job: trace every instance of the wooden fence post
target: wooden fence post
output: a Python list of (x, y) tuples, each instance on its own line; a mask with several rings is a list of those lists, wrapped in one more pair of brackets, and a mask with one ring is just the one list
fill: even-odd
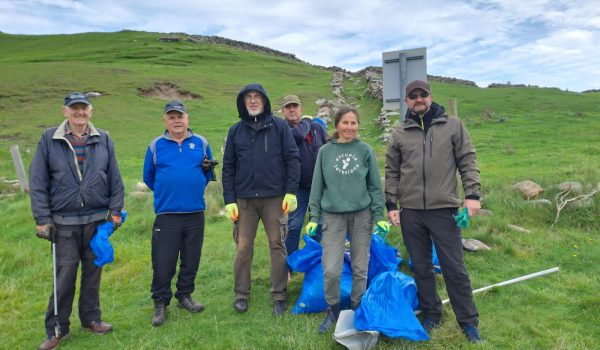
[(451, 98), (450, 101), (450, 109), (449, 114), (450, 116), (454, 116), (458, 117), (457, 106), (457, 99), (455, 98)]
[(15, 168), (16, 173), (20, 184), (21, 191), (25, 192), (29, 192), (28, 182), (23, 163), (22, 159), (20, 154), (18, 145), (10, 145), (10, 150)]

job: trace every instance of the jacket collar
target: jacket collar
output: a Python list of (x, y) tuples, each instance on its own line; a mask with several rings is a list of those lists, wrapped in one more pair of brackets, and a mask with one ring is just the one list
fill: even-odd
[[(65, 139), (65, 131), (68, 121), (66, 118), (59, 126), (56, 130), (52, 137), (54, 139)], [(87, 122), (87, 127), (89, 131), (89, 135), (92, 136), (100, 136), (100, 134), (96, 128), (95, 128), (91, 122)]]

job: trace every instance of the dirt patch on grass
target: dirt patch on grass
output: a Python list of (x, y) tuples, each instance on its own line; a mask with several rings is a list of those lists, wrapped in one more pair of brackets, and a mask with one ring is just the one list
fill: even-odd
[(189, 100), (202, 99), (202, 96), (182, 89), (175, 84), (168, 82), (158, 82), (147, 88), (138, 88), (138, 95), (148, 97), (159, 99), (168, 100), (174, 99), (183, 100)]

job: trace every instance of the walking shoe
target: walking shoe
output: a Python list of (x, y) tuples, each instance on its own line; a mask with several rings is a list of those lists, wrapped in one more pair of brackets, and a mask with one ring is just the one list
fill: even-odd
[(99, 335), (103, 335), (107, 333), (112, 331), (113, 327), (109, 324), (103, 321), (99, 320), (100, 321), (93, 321), (89, 323), (83, 324), (82, 325), (83, 328), (92, 331), (94, 334)]
[(157, 327), (163, 325), (166, 320), (166, 309), (167, 305), (165, 303), (161, 302), (155, 302), (155, 309), (154, 314), (152, 320), (152, 326)]
[(462, 327), (463, 332), (470, 343), (482, 343), (483, 341), (476, 326), (474, 325), (467, 325)]
[(423, 327), (427, 333), (431, 333), (432, 330), (440, 327), (441, 323), (438, 319), (438, 321), (435, 321), (427, 317), (424, 317), (421, 323)]
[(287, 302), (284, 300), (276, 300), (273, 306), (273, 314), (274, 316), (278, 316), (282, 315), (286, 312), (287, 308)]
[(239, 298), (235, 300), (234, 305), (234, 309), (239, 313), (243, 313), (248, 311), (248, 299)]
[(330, 306), (327, 311), (325, 320), (321, 323), (318, 329), (319, 334), (323, 334), (327, 332), (332, 326), (336, 324), (337, 321), (339, 316), (340, 310), (339, 304), (335, 304), (335, 305)]
[(70, 332), (66, 332), (57, 337), (55, 336), (50, 337), (52, 338), (48, 338), (39, 346), (38, 350), (52, 350), (58, 348), (58, 347), (62, 340), (67, 339), (70, 334)]
[(204, 310), (204, 306), (201, 304), (193, 300), (190, 295), (186, 295), (179, 299), (178, 307), (182, 308), (190, 312), (195, 313), (200, 312)]

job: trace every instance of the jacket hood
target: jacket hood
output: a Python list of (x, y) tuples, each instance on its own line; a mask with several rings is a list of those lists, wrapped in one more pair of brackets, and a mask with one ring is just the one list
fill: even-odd
[(265, 90), (262, 85), (257, 83), (252, 83), (254, 84), (249, 84), (244, 87), (239, 93), (237, 97), (237, 106), (239, 117), (242, 119), (250, 119), (246, 108), (244, 102), (244, 95), (248, 92), (252, 91), (256, 91), (260, 93), (263, 97), (265, 101), (264, 109), (263, 113), (258, 116), (259, 118), (265, 115), (271, 115), (271, 106), (270, 101)]

